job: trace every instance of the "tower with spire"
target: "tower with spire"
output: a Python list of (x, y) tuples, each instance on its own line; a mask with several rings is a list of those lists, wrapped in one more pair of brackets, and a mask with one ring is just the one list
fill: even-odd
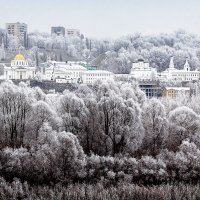
[(190, 66), (188, 62), (188, 58), (186, 58), (186, 61), (184, 65), (184, 70), (186, 71), (190, 71)]
[(183, 81), (199, 81), (200, 76), (200, 72), (197, 70), (191, 70), (191, 68), (187, 57), (183, 68), (184, 69), (176, 69), (174, 65), (174, 61), (172, 56), (170, 60), (169, 68), (162, 72), (161, 73), (160, 77), (164, 80), (166, 81), (166, 80)]
[(171, 56), (170, 61), (169, 69), (173, 70), (174, 68), (175, 70), (174, 62), (174, 58), (175, 57)]
[(5, 50), (4, 45), (3, 36), (2, 39), (0, 49), (0, 61), (5, 59)]

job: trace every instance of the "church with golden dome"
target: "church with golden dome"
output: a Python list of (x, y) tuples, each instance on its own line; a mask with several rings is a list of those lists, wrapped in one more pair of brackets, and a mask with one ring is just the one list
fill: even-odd
[(30, 61), (26, 59), (25, 58), (21, 53), (20, 53), (15, 56), (15, 58), (11, 61), (11, 65), (9, 66), (5, 66), (4, 69), (4, 78), (7, 79), (14, 79), (25, 80), (34, 78), (35, 74), (35, 72), (36, 68), (30, 65)]

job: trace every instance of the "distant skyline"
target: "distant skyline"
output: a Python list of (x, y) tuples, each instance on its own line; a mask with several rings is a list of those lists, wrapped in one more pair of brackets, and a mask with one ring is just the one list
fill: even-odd
[(63, 26), (66, 28), (71, 28), (80, 29), (81, 33), (89, 37), (98, 38), (115, 38), (134, 33), (139, 32), (146, 34), (157, 34), (163, 32), (170, 33), (177, 30), (182, 29), (196, 34), (200, 34), (200, 1), (196, 0), (170, 0), (166, 1), (162, 0), (36, 0), (32, 1), (26, 0), (20, 0), (16, 1), (12, 0), (0, 0), (0, 5), (1, 9), (0, 14), (0, 28), (5, 28), (5, 23), (14, 22), (22, 22), (27, 23), (29, 32), (36, 31), (50, 33), (51, 26)]

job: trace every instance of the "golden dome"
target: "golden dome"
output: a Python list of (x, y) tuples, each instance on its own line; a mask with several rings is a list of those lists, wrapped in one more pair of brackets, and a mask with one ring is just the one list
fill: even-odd
[(24, 56), (21, 54), (17, 54), (15, 57), (15, 59), (20, 60), (25, 60)]

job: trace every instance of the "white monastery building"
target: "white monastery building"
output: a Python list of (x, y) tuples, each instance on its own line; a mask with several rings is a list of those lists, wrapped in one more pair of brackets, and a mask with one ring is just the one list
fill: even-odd
[(14, 79), (25, 80), (34, 78), (35, 74), (36, 67), (30, 66), (30, 61), (26, 59), (25, 58), (22, 54), (19, 54), (15, 56), (14, 60), (12, 60), (10, 66), (6, 66), (8, 65), (4, 64), (4, 72), (3, 79)]
[(171, 57), (169, 67), (164, 71), (160, 73), (157, 72), (157, 69), (149, 67), (149, 63), (148, 63), (141, 59), (138, 60), (138, 62), (132, 64), (132, 68), (130, 73), (130, 77), (132, 77), (139, 81), (146, 80), (151, 80), (170, 81), (196, 81), (200, 79), (200, 72), (196, 70), (192, 72), (187, 58), (183, 68), (184, 69), (179, 69), (181, 70), (175, 68), (174, 63), (173, 57)]
[(132, 65), (132, 68), (130, 74), (132, 77), (138, 80), (153, 80), (157, 78), (157, 69), (153, 68), (151, 68), (148, 62), (144, 62), (144, 60), (143, 59), (139, 59), (138, 62), (134, 62)]
[(71, 63), (52, 61), (48, 61), (48, 62), (43, 64), (41, 69), (43, 76), (43, 80), (58, 80), (55, 82), (60, 82), (75, 83), (80, 81), (80, 77), (81, 77), (84, 71), (86, 71), (86, 68), (81, 65), (77, 63)]
[(114, 74), (111, 72), (103, 70), (87, 70), (89, 71), (85, 71), (82, 75), (82, 79), (83, 83), (90, 84), (95, 84), (93, 83), (97, 80), (101, 80), (104, 81), (105, 79), (105, 81), (109, 80), (113, 80), (114, 78)]
[(92, 84), (97, 80), (109, 80), (114, 78), (114, 74), (111, 72), (103, 70), (88, 70), (85, 62), (69, 62), (71, 61), (66, 62), (62, 62), (52, 61), (48, 60), (47, 62), (42, 64), (41, 68), (42, 78), (44, 80), (54, 80), (58, 83), (79, 83)]
[(173, 57), (171, 57), (170, 62), (169, 68), (162, 72), (161, 72), (159, 77), (157, 77), (161, 80), (166, 80), (183, 81), (195, 81), (199, 80), (200, 76), (200, 72), (196, 70), (195, 71), (191, 71), (190, 66), (188, 62), (188, 59), (186, 59), (186, 61), (182, 70), (181, 68), (180, 70), (175, 68), (174, 63)]

